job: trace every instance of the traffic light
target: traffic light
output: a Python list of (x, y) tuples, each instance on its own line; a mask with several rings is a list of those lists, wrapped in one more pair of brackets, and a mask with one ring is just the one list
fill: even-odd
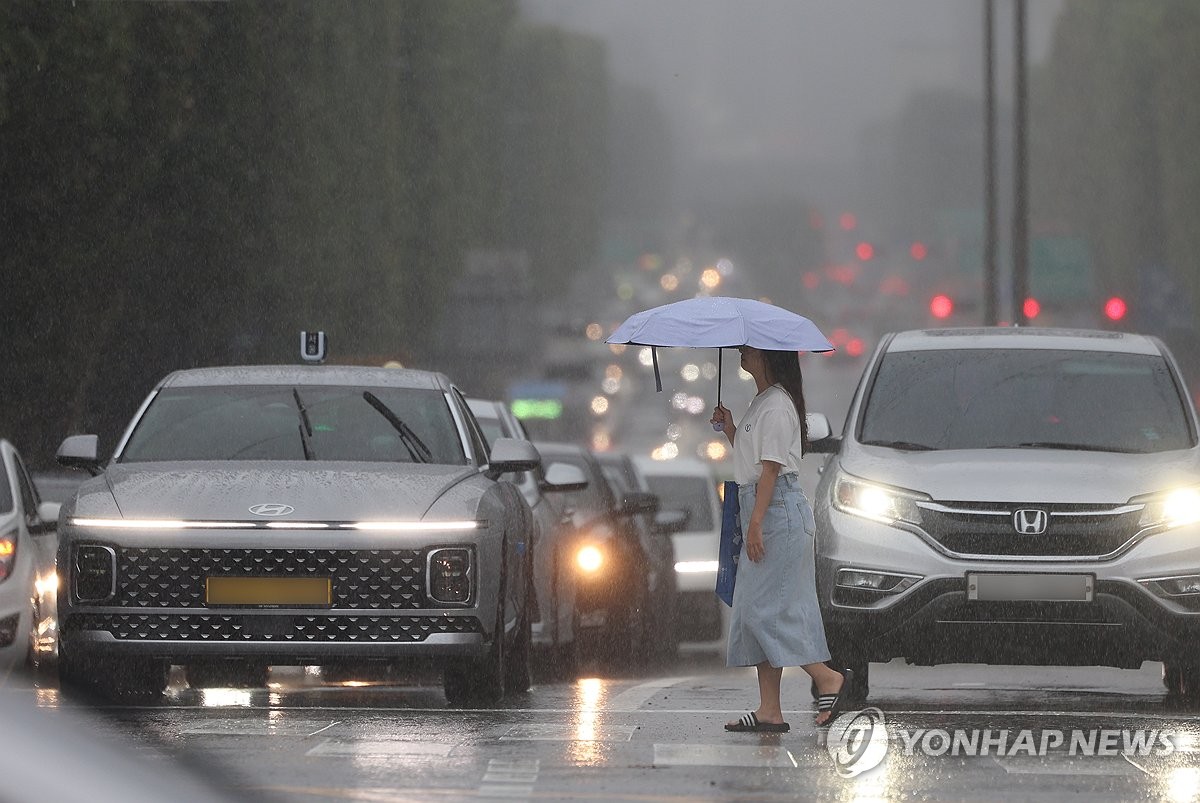
[(936, 319), (944, 319), (949, 317), (953, 312), (954, 305), (952, 300), (948, 295), (942, 294), (938, 294), (931, 299), (930, 306), (930, 312)]
[(1111, 321), (1118, 321), (1123, 319), (1127, 312), (1127, 306), (1125, 300), (1118, 296), (1112, 296), (1104, 303), (1104, 315)]

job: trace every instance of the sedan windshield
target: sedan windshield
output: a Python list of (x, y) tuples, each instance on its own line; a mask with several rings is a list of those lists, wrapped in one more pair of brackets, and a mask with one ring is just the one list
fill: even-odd
[(312, 460), (331, 461), (467, 463), (459, 435), (444, 395), (435, 390), (320, 386), (219, 386), (165, 389), (157, 395), (138, 424), (120, 458), (121, 462), (192, 460)]
[(981, 349), (896, 352), (885, 355), (873, 383), (860, 424), (859, 439), (864, 443), (914, 451), (935, 449), (1042, 448), (1147, 453), (1189, 448), (1193, 443), (1183, 399), (1165, 360), (1159, 356), (1037, 349)]

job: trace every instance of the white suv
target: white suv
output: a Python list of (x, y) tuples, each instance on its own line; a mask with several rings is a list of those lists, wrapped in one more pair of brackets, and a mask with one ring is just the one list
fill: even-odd
[(1168, 692), (1187, 697), (1200, 695), (1200, 465), (1196, 414), (1175, 361), (1161, 341), (1151, 337), (1113, 332), (1027, 328), (977, 328), (901, 332), (883, 339), (855, 391), (842, 435), (813, 443), (813, 451), (830, 453), (815, 494), (820, 599), (835, 659), (855, 669), (856, 697), (866, 697), (867, 662), (901, 658), (922, 665), (956, 662), (1040, 665), (1101, 665), (1135, 668), (1147, 660), (1163, 661)]
[(680, 510), (687, 512), (687, 520), (683, 529), (673, 534), (676, 578), (679, 593), (677, 605), (677, 629), (681, 642), (708, 642), (723, 638), (723, 607), (715, 593), (717, 562), (721, 525), (721, 502), (718, 495), (716, 478), (708, 464), (698, 460), (679, 459), (660, 461), (637, 456), (636, 464), (645, 477), (652, 493), (659, 495), (661, 511)]

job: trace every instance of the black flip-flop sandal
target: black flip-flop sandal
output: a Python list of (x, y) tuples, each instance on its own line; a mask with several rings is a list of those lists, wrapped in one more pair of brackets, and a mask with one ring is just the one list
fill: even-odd
[(766, 723), (758, 721), (755, 713), (751, 712), (742, 716), (737, 722), (725, 724), (725, 730), (732, 732), (756, 732), (779, 733), (787, 732), (791, 729), (789, 723)]
[(841, 673), (843, 677), (843, 683), (837, 693), (820, 695), (817, 697), (818, 712), (829, 712), (828, 717), (821, 723), (817, 724), (817, 727), (826, 727), (830, 725), (836, 716), (842, 709), (849, 692), (854, 673), (849, 668)]

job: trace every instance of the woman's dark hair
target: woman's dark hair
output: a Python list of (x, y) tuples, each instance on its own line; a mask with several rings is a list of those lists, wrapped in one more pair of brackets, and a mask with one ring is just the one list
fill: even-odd
[(802, 374), (799, 363), (799, 354), (795, 351), (762, 350), (771, 378), (782, 386), (790, 395), (799, 417), (801, 429), (802, 451), (807, 452), (809, 447), (808, 432)]

